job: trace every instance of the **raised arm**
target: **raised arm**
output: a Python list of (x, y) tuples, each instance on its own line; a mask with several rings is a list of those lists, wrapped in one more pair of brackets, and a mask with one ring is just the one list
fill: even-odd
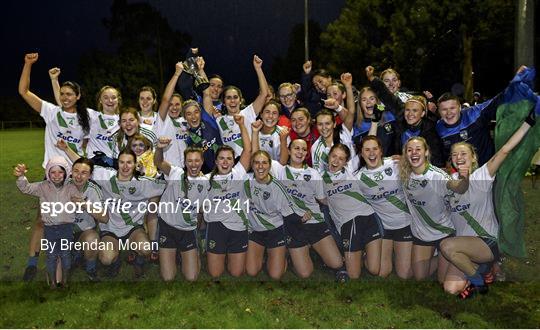
[(340, 105), (336, 100), (332, 98), (327, 98), (329, 99), (324, 100), (324, 107), (334, 111), (337, 112), (340, 117), (343, 121), (343, 125), (350, 131), (352, 130), (353, 125), (353, 121), (350, 117), (350, 113), (348, 109)]
[(27, 171), (27, 168), (25, 164), (17, 164), (13, 171), (13, 175), (17, 177), (16, 184), (18, 188), (22, 193), (31, 195), (40, 197), (40, 190), (41, 182), (29, 183), (25, 175)]
[(469, 186), (469, 168), (463, 165), (459, 165), (458, 170), (459, 176), (457, 180), (448, 180), (446, 185), (448, 189), (454, 192), (459, 194), (463, 194), (468, 190)]
[(59, 68), (55, 67), (49, 70), (49, 76), (50, 78), (55, 100), (58, 106), (62, 106), (60, 98), (60, 86), (59, 81), (58, 79), (61, 72)]
[(289, 129), (286, 127), (281, 127), (281, 130), (279, 134), (280, 140), (280, 154), (279, 161), (281, 165), (286, 165), (289, 157), (288, 145), (287, 144), (287, 139), (289, 135)]
[(175, 72), (169, 81), (166, 87), (162, 96), (161, 103), (160, 103), (158, 112), (160, 117), (164, 122), (168, 113), (169, 104), (175, 89), (175, 87), (181, 74), (183, 70), (183, 66), (181, 62), (177, 62), (175, 66)]
[(72, 162), (74, 162), (78, 159), (82, 157), (75, 152), (75, 151), (70, 148), (66, 142), (62, 139), (58, 139), (57, 142), (56, 147), (64, 151), (65, 153)]
[(244, 117), (241, 115), (234, 115), (234, 119), (235, 123), (239, 126), (241, 131), (241, 135), (243, 142), (244, 147), (240, 156), (240, 160), (239, 161), (247, 172), (250, 168), (252, 151), (251, 150), (251, 141), (247, 130), (244, 124)]
[(396, 96), (391, 93), (386, 86), (383, 81), (374, 75), (374, 69), (371, 65), (365, 68), (366, 76), (370, 84), (370, 87), (374, 90), (378, 97), (383, 103), (387, 110), (391, 111), (400, 121), (402, 117), (404, 110), (404, 104), (399, 97)]
[[(341, 118), (343, 121), (345, 126), (350, 130), (352, 130), (356, 108), (352, 86), (353, 82), (353, 78), (352, 74), (348, 73), (342, 73), (340, 78), (346, 89), (346, 103), (348, 111), (346, 114), (339, 113)], [(362, 111), (358, 111), (358, 116), (363, 117)], [(362, 120), (362, 118), (359, 119)]]
[(258, 151), (259, 151), (260, 147), (259, 133), (263, 125), (262, 121), (260, 119), (258, 120), (257, 120), (251, 124), (252, 130), (251, 142), (252, 150), (252, 154)]
[(535, 124), (534, 111), (534, 107), (526, 120), (519, 128), (510, 138), (495, 154), (487, 163), (488, 173), (493, 177), (496, 173), (498, 169), (510, 153), (521, 141), (528, 131)]
[[(203, 107), (206, 112), (213, 118), (216, 118), (222, 115), (221, 114), (214, 106), (212, 99), (210, 95), (210, 88), (206, 88), (203, 92)], [(198, 60), (198, 65), (200, 69), (198, 73), (205, 76), (206, 78), (206, 74), (204, 70), (205, 64), (204, 60), (201, 57), (199, 58), (203, 60)]]
[(43, 101), (36, 95), (29, 90), (30, 86), (30, 80), (31, 68), (34, 63), (38, 60), (38, 53), (31, 53), (25, 55), (25, 63), (21, 74), (18, 88), (18, 92), (29, 105), (37, 112), (41, 112), (42, 103)]
[(262, 65), (263, 61), (256, 55), (254, 55), (253, 60), (253, 64), (255, 71), (257, 75), (259, 87), (259, 94), (253, 102), (253, 106), (255, 114), (258, 115), (262, 109), (264, 105), (266, 99), (268, 95), (268, 85), (264, 73), (262, 69)]
[(171, 139), (166, 137), (160, 137), (157, 144), (154, 155), (154, 163), (158, 169), (167, 175), (169, 175), (171, 170), (171, 164), (164, 160), (163, 153), (163, 149), (167, 147), (171, 141)]

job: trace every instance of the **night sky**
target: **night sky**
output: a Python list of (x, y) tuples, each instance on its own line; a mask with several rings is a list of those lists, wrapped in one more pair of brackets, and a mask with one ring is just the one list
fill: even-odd
[[(289, 42), (288, 38), (293, 26), (303, 22), (304, 0), (269, 0), (265, 1), (243, 0), (222, 1), (218, 0), (160, 0), (148, 2), (165, 16), (173, 29), (191, 34), (193, 40), (192, 44), (199, 47), (207, 62), (207, 73), (220, 73), (225, 79), (227, 84), (236, 84), (249, 93), (257, 87), (251, 63), (252, 56), (256, 53), (264, 60), (264, 69), (269, 74), (273, 57), (285, 55)], [(77, 80), (77, 64), (81, 55), (94, 48), (113, 52), (116, 46), (109, 42), (107, 31), (102, 23), (103, 18), (109, 17), (112, 0), (58, 1), (29, 0), (3, 2), (2, 37), (3, 42), (2, 71), (4, 77), (0, 84), (0, 96), (17, 96), (17, 86), (25, 52), (39, 51), (40, 55), (38, 63), (33, 66), (31, 88), (44, 98), (49, 98), (52, 94), (46, 70), (56, 65), (62, 69), (61, 80)], [(345, 0), (310, 0), (310, 18), (318, 22), (323, 27), (338, 17)], [(297, 68), (299, 77), (302, 68)], [(179, 53), (179, 60), (185, 55)]]

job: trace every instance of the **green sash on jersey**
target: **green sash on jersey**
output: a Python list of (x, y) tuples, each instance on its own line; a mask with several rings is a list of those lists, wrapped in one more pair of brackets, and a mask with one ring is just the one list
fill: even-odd
[[(253, 212), (255, 215), (257, 219), (265, 228), (269, 230), (274, 229), (276, 228), (273, 224), (264, 218), (263, 216)], [(244, 183), (244, 189), (246, 194), (249, 199), (252, 199), (251, 188), (250, 182), (251, 181), (247, 180)]]
[[(385, 197), (387, 201), (396, 207), (400, 210), (409, 214), (410, 214), (410, 212), (408, 206), (402, 201), (397, 197), (393, 195)], [(360, 177), (360, 180), (370, 188), (372, 188), (378, 186), (378, 183), (374, 181), (366, 175), (363, 172)]]
[[(318, 213), (314, 212), (310, 212), (312, 211), (307, 206), (304, 201), (303, 201), (297, 197), (293, 196), (290, 196), (294, 204), (298, 207), (304, 211), (308, 212), (309, 211), (316, 220), (320, 222), (324, 222), (324, 218)], [(294, 176), (288, 167), (285, 167), (287, 180), (288, 179), (294, 181)]]
[[(59, 126), (67, 129), (69, 127), (66, 122), (62, 115), (61, 116), (61, 111), (58, 111), (57, 114), (57, 119)], [(78, 155), (79, 151), (76, 145), (70, 142), (66, 142), (69, 148), (76, 152)]]
[[(117, 183), (116, 178), (115, 176), (112, 176), (109, 181), (110, 181), (112, 192), (121, 196), (121, 193)], [(133, 220), (129, 214), (124, 212), (120, 211), (121, 218), (123, 219), (126, 225), (134, 226), (135, 224)]]
[(439, 231), (440, 232), (450, 235), (455, 233), (455, 230), (437, 223), (432, 219), (431, 218), (423, 208), (419, 206), (415, 206), (416, 210), (418, 211), (420, 215), (427, 225)]

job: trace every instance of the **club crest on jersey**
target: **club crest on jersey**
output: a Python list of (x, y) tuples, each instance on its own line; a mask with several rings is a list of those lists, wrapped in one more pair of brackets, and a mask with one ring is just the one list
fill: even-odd
[(421, 187), (424, 188), (427, 186), (427, 180), (425, 179), (421, 181), (420, 184)]
[(264, 191), (263, 194), (263, 200), (268, 200), (270, 197), (270, 192), (266, 191)]
[(388, 123), (384, 125), (384, 127), (385, 131), (389, 133), (392, 132), (392, 127), (390, 123)]
[(384, 176), (383, 178), (382, 172), (376, 172), (373, 177), (375, 181), (379, 181), (383, 180)]
[(387, 176), (391, 176), (393, 172), (392, 168), (386, 168), (384, 171)]
[(200, 194), (201, 193), (203, 189), (203, 185), (199, 184), (197, 186), (197, 190)]
[(460, 130), (460, 135), (461, 139), (466, 140), (468, 139), (468, 134), (467, 130), (462, 130), (461, 132)]
[(136, 187), (129, 187), (128, 192), (133, 195), (136, 191)]
[(274, 144), (272, 140), (270, 140), (269, 143), (268, 142), (270, 148), (273, 148)]
[(306, 182), (309, 182), (311, 178), (311, 175), (309, 174), (304, 174), (304, 175), (303, 177)]
[(159, 241), (160, 245), (164, 244), (166, 242), (167, 238), (166, 236), (160, 236)]

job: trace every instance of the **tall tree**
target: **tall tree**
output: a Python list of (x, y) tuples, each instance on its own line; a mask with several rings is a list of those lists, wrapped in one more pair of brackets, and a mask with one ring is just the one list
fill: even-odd
[[(304, 61), (304, 24), (296, 24), (291, 31), (289, 38), (289, 46), (285, 57), (276, 57), (272, 66), (270, 76), (272, 82), (277, 83), (288, 81), (292, 81), (299, 82)], [(314, 54), (320, 46), (320, 37), (322, 30), (319, 24), (315, 21), (310, 20), (308, 23), (309, 25), (308, 33), (309, 41), (309, 53)]]
[[(478, 62), (483, 69), (486, 63), (496, 63), (498, 59), (485, 56), (485, 50), (475, 46), (487, 43), (501, 44), (501, 37), (512, 33), (513, 6), (511, 0), (481, 0), (477, 1), (459, 0), (444, 0), (435, 2), (427, 0), (348, 0), (338, 19), (328, 26), (321, 36), (321, 47), (319, 56), (329, 69), (337, 73), (347, 70), (363, 77), (363, 69), (365, 65), (372, 64), (378, 68), (394, 67), (403, 75), (406, 84), (419, 91), (428, 87), (446, 91), (452, 83), (459, 81), (466, 86), (466, 96), (473, 92), (472, 77), (473, 68)], [(479, 61), (475, 62), (473, 55), (474, 50), (480, 54)], [(505, 43), (502, 48), (507, 49), (509, 45)], [(489, 74), (492, 67), (484, 71)]]
[(104, 19), (103, 23), (109, 31), (109, 37), (118, 47), (116, 53), (110, 54), (100, 51), (93, 51), (82, 57), (79, 67), (83, 84), (90, 95), (95, 95), (101, 86), (109, 84), (120, 88), (123, 94), (124, 104), (136, 104), (138, 89), (144, 85), (151, 85), (159, 91), (163, 89), (166, 71), (163, 67), (170, 67), (174, 63), (183, 58), (191, 39), (189, 35), (173, 30), (166, 19), (154, 8), (149, 3), (134, 3), (128, 4), (126, 0), (115, 0), (111, 7), (111, 18)]

